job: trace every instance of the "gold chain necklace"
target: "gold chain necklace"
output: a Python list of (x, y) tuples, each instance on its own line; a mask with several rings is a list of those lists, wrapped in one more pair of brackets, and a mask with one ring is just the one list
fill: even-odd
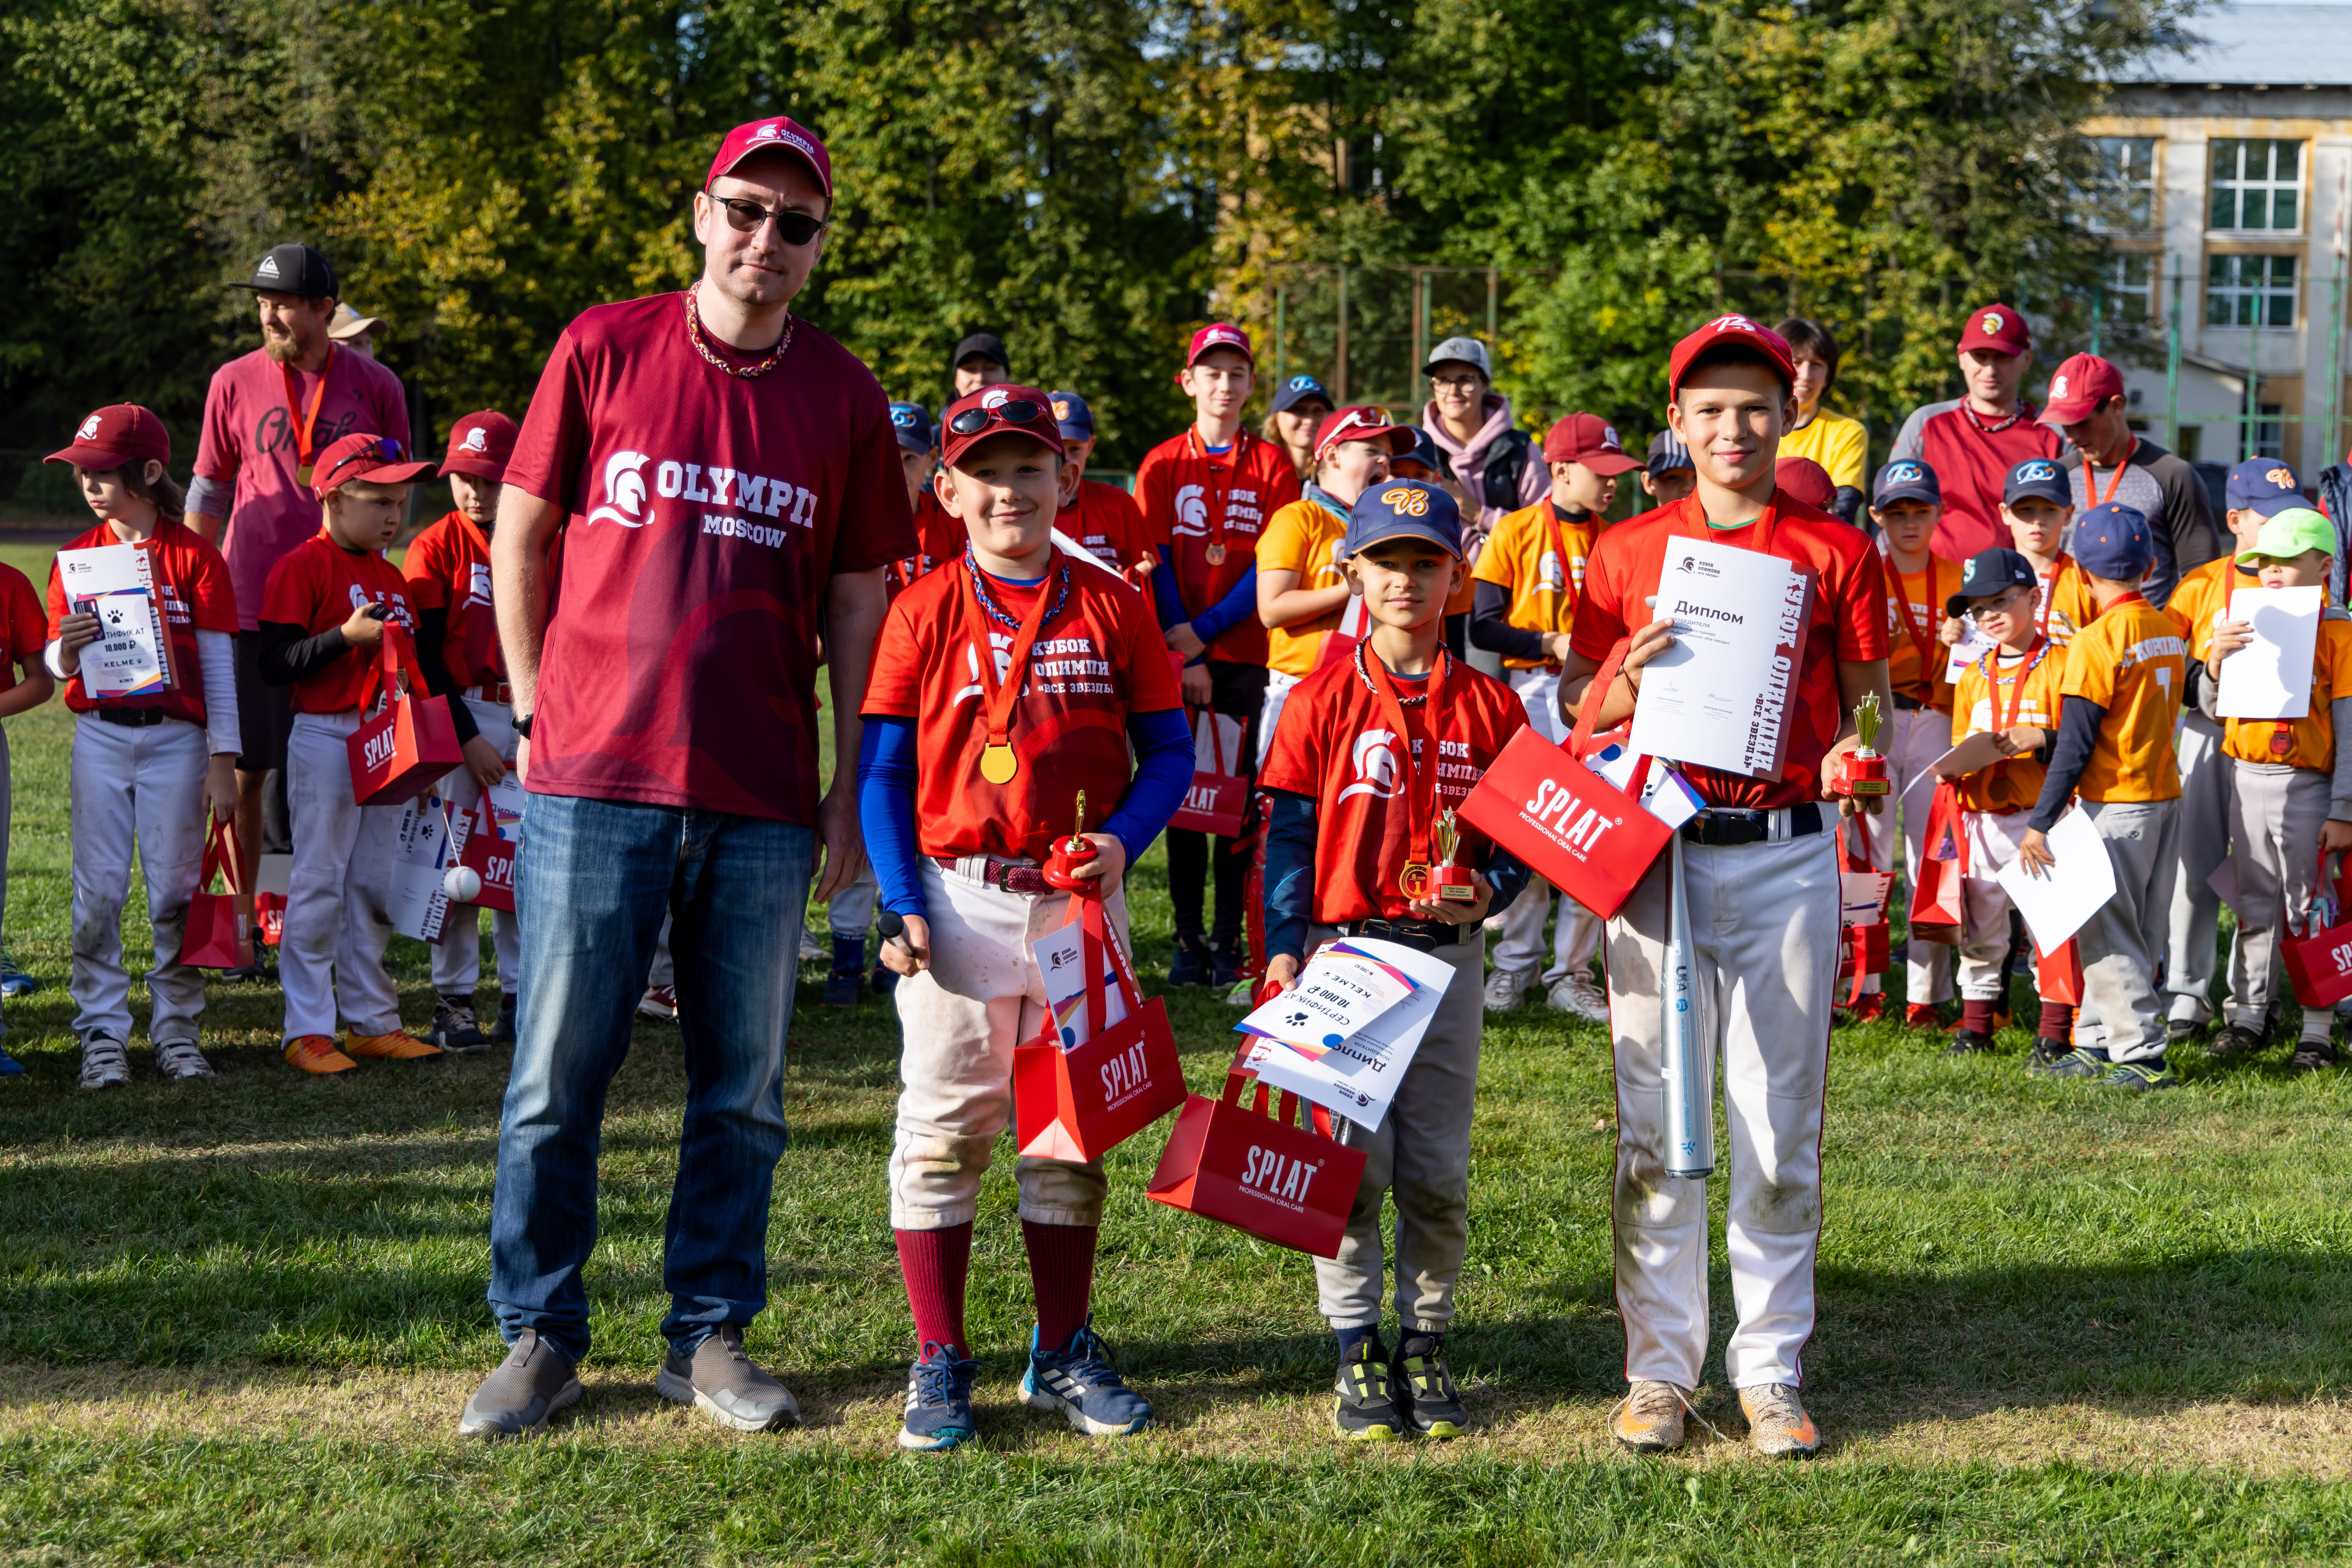
[(762, 375), (779, 363), (790, 347), (793, 337), (794, 319), (788, 310), (783, 336), (762, 361), (749, 366), (736, 364), (718, 354), (704, 341), (699, 321), (698, 304), (698, 284), (685, 292), (685, 310), (689, 339), (702, 358), (713, 367), (730, 375), (747, 380)]

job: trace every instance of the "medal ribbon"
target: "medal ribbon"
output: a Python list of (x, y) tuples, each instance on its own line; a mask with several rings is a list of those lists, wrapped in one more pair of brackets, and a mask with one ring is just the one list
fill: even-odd
[(1427, 679), (1424, 715), (1430, 765), (1424, 770), (1413, 763), (1412, 742), (1395, 684), (1383, 661), (1370, 654), (1368, 642), (1358, 646), (1359, 667), (1381, 705), (1383, 717), (1398, 736), (1398, 766), (1403, 773), (1407, 805), (1408, 868), (1432, 866), (1431, 839), (1434, 822), (1437, 752), (1444, 727), (1443, 696), (1446, 668), (1451, 657), (1442, 647)]
[(2104, 497), (2099, 493), (2090, 456), (2087, 452), (2084, 455), (2083, 470), (2088, 506), (2098, 506), (2113, 500), (2129, 466), (2128, 456), (2115, 469), (2113, 478)]
[[(985, 697), (985, 746), (1010, 748), (1009, 732), (1012, 709), (1024, 682), (1031, 650), (1045, 620), (1052, 583), (1040, 582), (1034, 602), (1024, 617), (1012, 647), (1006, 674), (1002, 683), (997, 680), (992, 648), (988, 640), (988, 621), (980, 608), (973, 576), (980, 569), (968, 554), (962, 562), (961, 584), (965, 626)], [(1066, 574), (1066, 564), (1058, 568)]]
[[(1894, 579), (1892, 596), (1919, 662), (1921, 685), (1927, 695), (1920, 700), (1924, 702), (1932, 700), (1936, 681), (1923, 630), (1912, 613), (1906, 577), (1888, 557), (1887, 563)], [(1923, 572), (1930, 605), (1942, 602), (1937, 594), (1937, 558), (1931, 554)]]
[(331, 342), (327, 359), (320, 373), (307, 415), (302, 412), (295, 372), (290, 365), (280, 363), (289, 418), (293, 425), (298, 445), (298, 468), (306, 472), (313, 466), (315, 458), (314, 436), (316, 424), (333, 361), (339, 346)]
[[(1226, 510), (1231, 490), (1245, 456), (1250, 437), (1246, 430), (1237, 430), (1230, 450), (1230, 462), (1223, 487), (1215, 490), (1215, 506), (1208, 542), (1222, 551), (1226, 547)], [(1215, 476), (1214, 466), (1195, 426), (1187, 429), (1188, 449), (1201, 464), (1203, 473), (1202, 493), (1207, 497)], [(1212, 563), (1212, 575), (1220, 563)]]
[(2046, 637), (2050, 619), (2054, 608), (2055, 593), (2066, 566), (2072, 563), (2072, 557), (2062, 551), (2052, 565), (2047, 584), (2044, 588), (2037, 619), (2037, 632)]

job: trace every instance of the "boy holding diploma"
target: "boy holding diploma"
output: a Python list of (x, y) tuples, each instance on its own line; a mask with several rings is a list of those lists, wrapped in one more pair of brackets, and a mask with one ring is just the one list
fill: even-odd
[[(2333, 607), (2324, 611), (2313, 658), (2306, 713), (2294, 720), (2225, 719), (2224, 750), (2233, 773), (2230, 817), (2238, 870), (2238, 933), (2231, 955), (2227, 1025), (2208, 1046), (2216, 1057), (2245, 1055), (2266, 1047), (2275, 956), (2282, 931), (2302, 935), (2309, 919), (2321, 856), (2352, 848), (2352, 750), (2336, 743), (2352, 720), (2352, 615)], [(2334, 527), (2316, 510), (2293, 508), (2267, 518), (2252, 547), (2236, 553), (2235, 564), (2256, 569), (2263, 589), (2325, 585), (2335, 551)], [(2224, 662), (2254, 639), (2248, 621), (2226, 617), (2211, 628), (2202, 686), (2204, 711), (2211, 718)], [(2336, 1064), (2327, 1010), (2306, 1008), (2291, 1068), (2305, 1072)]]
[[(1271, 802), (1266, 858), (1268, 982), (1290, 990), (1309, 948), (1345, 935), (1395, 941), (1444, 959), (1455, 972), (1379, 1128), (1336, 1121), (1339, 1141), (1368, 1155), (1338, 1256), (1316, 1262), (1320, 1309), (1340, 1342), (1334, 1429), (1349, 1440), (1392, 1441), (1408, 1429), (1438, 1439), (1460, 1436), (1467, 1421), (1443, 1352), (1467, 1241), (1469, 1133), (1483, 1020), (1484, 920), (1526, 885), (1528, 869), (1465, 826), (1455, 841), (1452, 812), (1528, 717), (1512, 689), (1456, 658), (1442, 646), (1447, 602), (1465, 580), (1458, 507), (1449, 493), (1416, 480), (1389, 480), (1368, 488), (1350, 508), (1343, 569), (1372, 626), (1349, 657), (1307, 676), (1286, 700), (1259, 781)], [(1401, 1333), (1392, 1357), (1381, 1342), (1384, 1197), (1396, 1202), (1396, 1291)]]

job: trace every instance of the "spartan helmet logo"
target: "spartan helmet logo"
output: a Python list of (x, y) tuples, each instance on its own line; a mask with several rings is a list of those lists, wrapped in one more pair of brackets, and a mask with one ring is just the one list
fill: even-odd
[(1603, 447), (1612, 450), (1622, 450), (1622, 444), (1618, 433), (1612, 426), (1603, 424)]
[(1178, 489), (1174, 500), (1177, 521), (1171, 532), (1176, 536), (1206, 534), (1206, 509), (1203, 487), (1196, 484), (1186, 484)]
[(1381, 799), (1391, 795), (1396, 769), (1395, 754), (1396, 734), (1385, 729), (1371, 729), (1359, 734), (1350, 749), (1355, 779), (1338, 798), (1341, 801), (1360, 795)]
[(596, 521), (610, 521), (628, 529), (641, 528), (652, 521), (647, 512), (647, 495), (642, 469), (650, 459), (648, 455), (625, 449), (614, 454), (605, 464), (603, 479), (607, 503), (591, 511), (586, 521), (592, 526)]
[(78, 431), (78, 437), (84, 440), (94, 438), (100, 431), (101, 420), (99, 415), (93, 413), (82, 423)]
[(1010, 394), (1001, 387), (995, 387), (983, 394), (981, 402), (982, 408), (993, 412), (1009, 400)]
[(488, 447), (487, 428), (482, 426), (474, 426), (467, 432), (463, 443), (464, 449), (472, 452), (487, 452)]
[(1996, 310), (1985, 312), (1980, 324), (1981, 332), (1987, 336), (1997, 336), (2004, 330), (2005, 321), (2000, 312)]
[[(965, 648), (969, 683), (958, 689), (951, 698), (951, 708), (969, 699), (977, 700), (984, 695), (977, 655), (968, 640)], [(996, 681), (1001, 685), (1009, 676), (1012, 637), (1009, 634), (989, 631), (989, 637)]]
[(2068, 389), (2068, 377), (2062, 374), (2053, 377), (2049, 395), (2053, 399), (2066, 397)]

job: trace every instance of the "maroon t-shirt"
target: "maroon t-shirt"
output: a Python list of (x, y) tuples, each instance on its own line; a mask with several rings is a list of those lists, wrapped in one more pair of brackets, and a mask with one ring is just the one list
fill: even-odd
[(1887, 460), (1912, 458), (1926, 462), (1937, 475), (1943, 501), (1942, 515), (1930, 543), (1934, 553), (1963, 563), (1987, 548), (2009, 548), (2012, 538), (2000, 515), (2000, 500), (2007, 476), (2017, 464), (2034, 458), (2058, 458), (2065, 449), (2059, 433), (2036, 422), (2040, 412), (2032, 404), (2022, 404), (2016, 417), (1989, 422), (1974, 415), (1963, 399), (1924, 405), (1914, 412), (1899, 431)]
[[(917, 552), (896, 441), (884, 395), (866, 365), (827, 335), (799, 320), (782, 363), (756, 379), (732, 377), (705, 362), (688, 337), (682, 294), (669, 293), (588, 310), (559, 337), (524, 420), (504, 481), (568, 511), (534, 706), (527, 787), (539, 793), (692, 807), (813, 825), (819, 797), (815, 644), (829, 577), (877, 568)], [(765, 357), (733, 354), (706, 332), (703, 342), (740, 365)]]
[(299, 482), (298, 426), (312, 415), (310, 453), (314, 456), (345, 435), (364, 433), (393, 437), (408, 447), (410, 433), (404, 394), (396, 374), (377, 361), (338, 344), (326, 363), (322, 393), (319, 374), (295, 370), (293, 379), (299, 407), (289, 406), (286, 371), (259, 348), (219, 368), (209, 384), (194, 473), (205, 479), (235, 486), (221, 546), (236, 595), (242, 630), (255, 631), (269, 574), (279, 561), (318, 532), (321, 525), (321, 504), (310, 488)]

